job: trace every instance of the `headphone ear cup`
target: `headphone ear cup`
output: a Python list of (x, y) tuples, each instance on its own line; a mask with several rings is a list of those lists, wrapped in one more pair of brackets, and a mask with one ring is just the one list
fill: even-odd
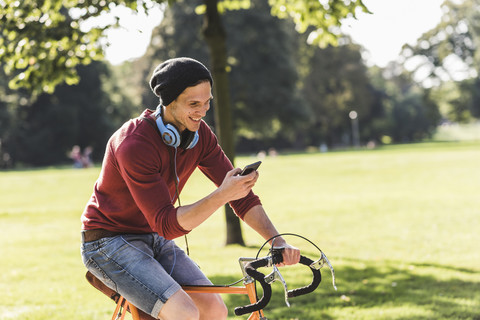
[(169, 146), (175, 147), (175, 148), (179, 146), (181, 141), (180, 135), (178, 131), (173, 125), (169, 124), (166, 125), (164, 124), (161, 116), (157, 117), (156, 122), (158, 128), (161, 134), (162, 139), (165, 144)]
[[(172, 124), (167, 124), (166, 126), (167, 130), (162, 136), (163, 141), (168, 145), (176, 148), (177, 147), (179, 146), (181, 142), (181, 138), (179, 133), (175, 126), (171, 125)], [(172, 142), (167, 143), (166, 140)]]

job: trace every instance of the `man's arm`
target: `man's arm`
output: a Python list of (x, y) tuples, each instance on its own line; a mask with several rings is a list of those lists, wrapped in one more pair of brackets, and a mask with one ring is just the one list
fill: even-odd
[(192, 204), (179, 207), (177, 210), (177, 221), (183, 229), (190, 231), (198, 226), (206, 220), (218, 209), (230, 201), (241, 199), (247, 195), (255, 184), (258, 178), (258, 173), (256, 172), (243, 176), (238, 175), (241, 171), (240, 169), (236, 168), (227, 173), (221, 185), (215, 190), (207, 196)]
[[(267, 215), (262, 205), (258, 205), (253, 207), (248, 211), (244, 217), (244, 221), (258, 233), (266, 240), (267, 240), (279, 234), (275, 227)], [(285, 248), (283, 255), (284, 260), (283, 265), (290, 265), (298, 263), (300, 258), (300, 250), (290, 245), (281, 237), (277, 237), (274, 241), (274, 247), (281, 247)], [(272, 244), (272, 241), (269, 243)]]
[[(177, 209), (177, 220), (181, 227), (186, 230), (192, 230), (209, 218), (213, 213), (228, 202), (242, 198), (248, 194), (255, 184), (259, 175), (257, 170), (245, 176), (237, 175), (242, 171), (237, 168), (228, 172), (220, 186), (210, 194), (196, 202), (190, 205), (182, 206)], [(251, 208), (244, 216), (244, 221), (266, 240), (279, 234), (260, 204)], [(281, 236), (275, 239), (275, 247), (281, 247), (285, 248), (283, 255), (284, 260), (283, 264), (288, 265), (299, 263), (300, 253), (299, 249), (289, 245)]]

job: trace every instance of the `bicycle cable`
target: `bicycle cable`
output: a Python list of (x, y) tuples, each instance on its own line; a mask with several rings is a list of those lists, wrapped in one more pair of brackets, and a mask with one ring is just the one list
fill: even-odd
[(257, 260), (261, 251), (265, 246), (265, 245), (271, 241), (272, 241), (272, 248), (274, 248), (274, 242), (276, 238), (284, 236), (295, 236), (300, 238), (308, 242), (314, 246), (322, 255), (323, 253), (323, 252), (317, 245), (307, 238), (303, 236), (293, 233), (283, 233), (274, 236), (265, 241), (258, 251), (256, 257), (255, 257)]
[(235, 285), (246, 279), (246, 277), (244, 277), (230, 284), (224, 285), (224, 287), (230, 287)]

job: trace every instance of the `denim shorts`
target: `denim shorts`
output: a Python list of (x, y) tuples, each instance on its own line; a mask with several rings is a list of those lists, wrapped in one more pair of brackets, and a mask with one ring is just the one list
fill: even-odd
[(88, 270), (106, 285), (120, 294), (138, 308), (156, 318), (165, 302), (176, 292), (181, 289), (181, 285), (185, 284), (196, 285), (207, 285), (211, 284), (207, 277), (202, 273), (196, 263), (192, 260), (171, 240), (167, 240), (155, 233), (147, 234), (128, 234), (105, 238), (95, 241), (82, 243), (81, 250), (83, 261)]

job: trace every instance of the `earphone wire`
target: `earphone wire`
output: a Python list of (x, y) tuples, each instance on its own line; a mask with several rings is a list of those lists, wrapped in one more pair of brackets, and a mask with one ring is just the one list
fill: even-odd
[[(174, 179), (175, 185), (175, 191), (178, 203), (178, 206), (181, 206), (180, 194), (179, 189), (179, 178), (177, 172), (177, 159), (176, 161), (177, 155), (177, 147), (174, 147), (174, 155), (172, 159), (173, 161), (174, 175), (175, 175)], [(163, 107), (160, 103), (157, 107), (155, 114), (156, 117), (161, 117), (163, 113)], [(189, 246), (188, 241), (186, 233), (184, 236), (187, 256), (188, 255), (189, 257)]]
[[(175, 146), (174, 151), (175, 149), (174, 155), (174, 159), (173, 157), (174, 162), (174, 166), (175, 182), (175, 190), (178, 203), (179, 206), (181, 206), (181, 203), (179, 189), (179, 180), (177, 172), (176, 160), (177, 154), (177, 149)], [(187, 235), (186, 234), (184, 235), (186, 250), (187, 256), (189, 256), (189, 247)]]

